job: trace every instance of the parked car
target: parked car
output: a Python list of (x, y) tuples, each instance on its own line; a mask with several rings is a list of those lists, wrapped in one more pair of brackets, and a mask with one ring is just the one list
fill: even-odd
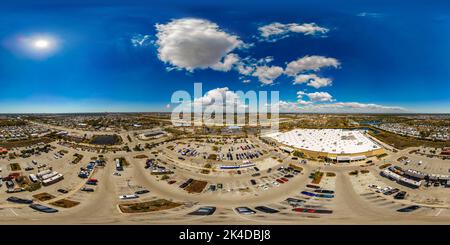
[(97, 182), (88, 180), (86, 183), (88, 185), (97, 185)]
[(191, 215), (210, 215), (214, 214), (215, 210), (216, 212), (216, 207), (210, 206), (203, 206), (205, 207), (200, 207), (200, 208), (188, 214)]
[(306, 191), (302, 191), (301, 194), (308, 196), (313, 197), (317, 196), (317, 194)]
[(320, 189), (316, 189), (318, 190), (314, 190), (314, 192), (319, 193), (330, 194), (334, 194), (334, 191), (332, 190)]
[(135, 194), (138, 195), (145, 194), (151, 192), (148, 190), (144, 189), (142, 190), (136, 191)]
[(83, 187), (82, 189), (81, 187), (81, 191), (90, 192), (94, 192), (94, 189), (92, 188), (87, 187)]
[(334, 211), (330, 210), (315, 209), (309, 208), (294, 208), (293, 211), (297, 212), (310, 213), (326, 214), (330, 214)]
[(256, 185), (256, 181), (253, 179), (250, 180), (250, 181), (252, 185)]
[(290, 204), (288, 205), (295, 206), (296, 206), (304, 204), (307, 201), (303, 200), (294, 198), (287, 198), (286, 201)]
[(420, 208), (420, 206), (416, 205), (413, 205), (403, 208), (397, 210), (397, 212), (411, 212), (416, 210)]
[(400, 199), (398, 200), (405, 199), (406, 195), (406, 192), (405, 191), (401, 191), (397, 193), (394, 197), (394, 199)]
[(122, 195), (118, 197), (123, 200), (134, 199), (139, 198), (139, 196), (135, 194), (130, 194), (132, 195)]
[(35, 210), (46, 213), (54, 213), (58, 212), (58, 210), (53, 208), (48, 207), (43, 205), (37, 204), (30, 204), (29, 207)]
[(267, 213), (278, 213), (279, 211), (275, 209), (269, 207), (263, 206), (258, 206), (254, 208), (256, 209), (256, 210)]
[(190, 183), (185, 182), (183, 183), (179, 186), (179, 188), (183, 189), (187, 187), (189, 184)]
[(249, 214), (253, 214), (257, 213), (253, 210), (247, 207), (238, 207), (234, 209), (240, 214), (248, 215)]
[(13, 181), (12, 180), (8, 180), (7, 182), (6, 180), (6, 187), (9, 189), (14, 187), (15, 185)]
[(391, 195), (396, 193), (400, 191), (399, 190), (398, 188), (394, 188), (394, 189), (389, 190), (383, 193), (385, 195)]
[(33, 203), (33, 201), (28, 199), (24, 199), (12, 196), (10, 198), (9, 196), (6, 200), (10, 202), (22, 204), (29, 204)]
[(66, 194), (68, 193), (68, 191), (64, 189), (58, 189), (57, 191), (61, 193)]
[(306, 187), (314, 189), (320, 189), (320, 186), (309, 184), (307, 184)]

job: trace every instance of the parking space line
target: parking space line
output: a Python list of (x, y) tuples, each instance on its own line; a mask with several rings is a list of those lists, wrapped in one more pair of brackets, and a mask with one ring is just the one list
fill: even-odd
[(14, 210), (10, 208), (9, 210), (16, 216), (19, 216)]
[(439, 216), (442, 211), (443, 211), (443, 209), (439, 209), (439, 211), (433, 216)]

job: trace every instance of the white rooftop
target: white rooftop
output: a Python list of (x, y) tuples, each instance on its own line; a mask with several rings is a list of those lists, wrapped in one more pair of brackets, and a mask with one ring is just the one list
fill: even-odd
[(302, 149), (319, 152), (325, 152), (333, 154), (349, 154), (360, 153), (380, 149), (381, 147), (363, 134), (361, 131), (357, 130), (333, 129), (297, 129), (283, 133), (278, 132), (265, 135), (265, 136), (273, 139), (283, 144), (297, 148)]

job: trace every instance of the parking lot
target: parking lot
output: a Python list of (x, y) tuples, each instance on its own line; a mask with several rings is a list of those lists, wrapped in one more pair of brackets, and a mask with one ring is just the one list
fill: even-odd
[[(410, 190), (390, 180), (380, 176), (378, 167), (391, 159), (374, 160), (374, 164), (352, 164), (340, 166), (295, 157), (274, 146), (268, 145), (255, 138), (235, 140), (219, 138), (201, 142), (191, 142), (187, 139), (163, 143), (143, 152), (112, 152), (100, 153), (94, 150), (79, 151), (73, 147), (54, 143), (51, 151), (29, 158), (18, 158), (13, 161), (0, 160), (3, 175), (17, 172), (22, 175), (37, 174), (37, 165), (41, 171), (50, 169), (64, 176), (62, 180), (32, 192), (6, 193), (6, 182), (0, 189), (0, 216), (4, 222), (14, 222), (18, 216), (31, 222), (43, 222), (47, 220), (67, 221), (63, 217), (70, 217), (80, 223), (112, 222), (131, 223), (153, 222), (162, 223), (180, 222), (185, 223), (235, 223), (239, 224), (266, 223), (282, 224), (299, 223), (345, 223), (349, 220), (367, 221), (369, 216), (371, 224), (388, 220), (395, 222), (406, 222), (413, 214), (426, 222), (430, 218), (445, 221), (450, 214), (445, 207), (450, 201), (442, 197), (447, 189), (441, 188)], [(32, 200), (37, 204), (56, 209), (58, 213), (46, 213), (34, 210), (23, 204), (15, 204), (5, 200), (12, 196)], [(145, 209), (137, 214), (123, 212), (120, 207), (125, 204), (133, 206), (150, 205), (150, 209)], [(413, 155), (407, 167), (429, 166), (424, 162), (419, 166)], [(168, 207), (154, 212), (152, 203), (165, 203)], [(406, 199), (393, 198), (400, 191), (407, 191)], [(257, 152), (255, 156), (241, 159), (239, 154), (251, 154)], [(438, 164), (431, 162), (429, 170), (439, 170)], [(35, 195), (47, 196), (51, 199), (40, 201)], [(317, 172), (323, 172), (320, 181), (314, 180)], [(56, 203), (75, 206), (63, 207), (51, 203)], [(205, 215), (210, 208), (215, 209), (211, 214)], [(105, 159), (103, 164), (97, 163), (98, 159)], [(357, 175), (349, 175), (356, 170), (360, 170)], [(92, 208), (98, 210), (92, 215)], [(15, 172), (11, 168), (21, 168)], [(370, 170), (363, 174), (362, 169)], [(140, 141), (134, 137), (133, 142)], [(227, 165), (231, 168), (220, 168)]]

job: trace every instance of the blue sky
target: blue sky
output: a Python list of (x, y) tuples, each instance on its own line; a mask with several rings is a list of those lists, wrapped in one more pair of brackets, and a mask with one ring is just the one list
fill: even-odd
[[(0, 10), (0, 112), (165, 111), (173, 92), (177, 90), (192, 91), (194, 82), (203, 83), (203, 93), (227, 87), (229, 91), (244, 90), (278, 90), (284, 106), (298, 112), (333, 111), (378, 112), (399, 112), (450, 113), (450, 3), (443, 1), (380, 1), (227, 1), (221, 4), (210, 1), (52, 1), (6, 1)], [(303, 65), (301, 58), (308, 57), (328, 59), (325, 64), (315, 62), (310, 70), (298, 68), (294, 73), (285, 72), (290, 62), (297, 61)], [(279, 24), (276, 30), (267, 37), (262, 36), (262, 27), (270, 27), (275, 23)], [(195, 46), (203, 41), (202, 27), (210, 28), (214, 37), (208, 36), (203, 46)], [(191, 42), (185, 48), (169, 46), (186, 38)], [(224, 58), (234, 56), (238, 58), (226, 66)], [(49, 47), (36, 47), (39, 40), (48, 42)], [(254, 70), (244, 74), (237, 69), (241, 66)], [(266, 75), (271, 78), (262, 81), (258, 74)], [(221, 60), (214, 61), (215, 48)], [(191, 47), (205, 47), (193, 53)], [(185, 26), (194, 30), (183, 33)], [(314, 76), (320, 84), (313, 86)], [(273, 68), (271, 75), (265, 68)], [(292, 84), (297, 77), (301, 82)], [(160, 38), (163, 31), (166, 37)], [(266, 61), (257, 61), (269, 57)]]

